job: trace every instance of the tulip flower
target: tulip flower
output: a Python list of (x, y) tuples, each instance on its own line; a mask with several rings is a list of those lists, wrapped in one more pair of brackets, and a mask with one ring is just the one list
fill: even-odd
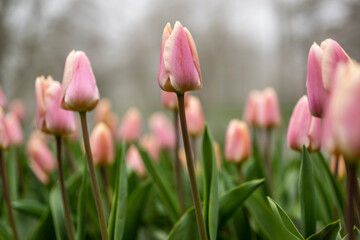
[(262, 96), (261, 92), (257, 90), (254, 90), (249, 93), (246, 103), (243, 116), (244, 120), (251, 126), (256, 126), (258, 125), (258, 121), (257, 114), (258, 110), (257, 109), (261, 100)]
[(175, 131), (168, 117), (164, 114), (160, 112), (155, 112), (157, 113), (152, 114), (149, 120), (149, 128), (152, 133), (155, 136), (159, 143), (162, 149), (172, 149), (175, 145), (176, 138)]
[(128, 109), (124, 116), (119, 129), (118, 134), (118, 138), (121, 142), (124, 138), (128, 144), (132, 142), (133, 141), (138, 141), (142, 133), (142, 119), (140, 111), (136, 108), (133, 107)]
[(95, 166), (96, 165), (110, 165), (113, 163), (114, 159), (114, 141), (110, 130), (108, 126), (104, 123), (98, 123), (93, 130), (90, 136), (90, 143), (92, 150), (93, 158)]
[(240, 163), (246, 160), (250, 157), (251, 153), (251, 139), (248, 127), (247, 127), (246, 123), (236, 119), (232, 119), (227, 128), (225, 142), (225, 158), (230, 162), (236, 163)]
[(107, 115), (111, 112), (112, 106), (111, 102), (110, 100), (106, 98), (102, 98), (99, 102), (95, 110), (95, 116), (94, 114), (95, 123), (105, 122)]
[(153, 159), (158, 162), (159, 161), (160, 151), (161, 150), (160, 145), (158, 141), (155, 136), (151, 134), (146, 134), (148, 135), (144, 135), (140, 140), (140, 143), (142, 147), (146, 150)]
[(188, 130), (190, 136), (195, 137), (201, 135), (204, 129), (205, 123), (203, 112), (201, 104), (200, 99), (194, 96), (189, 96), (188, 99), (188, 105), (185, 109), (186, 118)]
[(61, 106), (63, 109), (75, 111), (80, 112), (90, 111), (95, 108), (100, 98), (99, 93), (94, 75), (89, 61), (85, 53), (81, 51), (72, 50), (68, 56), (65, 63), (63, 80), (62, 84), (61, 101)]
[(256, 113), (257, 125), (263, 128), (271, 129), (272, 128), (279, 126), (281, 123), (281, 115), (279, 103), (277, 95), (274, 89), (270, 87), (268, 87), (262, 92), (262, 96), (259, 101), (256, 108), (257, 112)]
[(195, 43), (191, 34), (188, 29), (183, 27), (178, 20), (175, 24), (173, 31), (169, 22), (164, 29), (162, 38), (160, 58), (158, 74), (158, 82), (160, 86), (164, 91), (180, 93), (196, 90), (202, 88), (202, 82), (199, 59)]
[(7, 100), (6, 99), (5, 94), (4, 94), (2, 89), (0, 85), (0, 107), (5, 108), (7, 104)]
[(309, 109), (309, 105), (307, 97), (303, 95), (297, 103), (294, 109), (290, 119), (287, 135), (287, 143), (290, 148), (302, 152), (302, 146), (305, 145), (310, 152), (315, 152), (320, 150), (321, 144), (321, 119), (312, 116)]
[(18, 118), (15, 114), (11, 112), (6, 115), (5, 120), (8, 127), (8, 133), (9, 141), (10, 145), (20, 146), (23, 142), (23, 134), (21, 125)]
[(146, 176), (146, 172), (145, 167), (140, 154), (137, 148), (133, 145), (131, 145), (127, 151), (126, 158), (126, 163), (131, 169), (135, 171), (135, 172), (139, 177), (143, 178)]
[(10, 105), (10, 112), (14, 113), (18, 118), (20, 121), (24, 123), (26, 118), (26, 108), (22, 100), (20, 99), (13, 99)]
[(53, 80), (50, 76), (46, 79), (42, 76), (36, 79), (35, 86), (35, 92), (37, 105), (37, 109), (36, 120), (38, 128), (47, 133), (50, 133), (56, 135), (65, 135), (70, 133), (75, 130), (75, 121), (74, 117), (73, 112), (64, 110), (59, 107), (60, 103), (61, 87), (59, 82)]

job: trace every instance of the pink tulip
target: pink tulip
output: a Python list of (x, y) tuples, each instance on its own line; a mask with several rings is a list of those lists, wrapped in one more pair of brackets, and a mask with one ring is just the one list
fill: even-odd
[(173, 31), (169, 23), (165, 26), (162, 37), (161, 50), (158, 74), (158, 82), (161, 88), (165, 91), (180, 93), (196, 90), (202, 88), (202, 80), (199, 59), (195, 43), (191, 34), (188, 29), (183, 27), (178, 20), (175, 24)]
[(26, 118), (26, 108), (22, 100), (20, 99), (13, 99), (10, 105), (10, 111), (16, 115), (20, 121), (24, 123)]
[[(170, 92), (162, 91), (162, 101), (163, 105), (166, 109), (173, 110), (178, 110), (178, 101), (176, 93)], [(186, 92), (184, 95), (185, 106), (187, 106), (188, 102), (188, 95), (190, 95)]]
[(249, 93), (246, 103), (243, 116), (244, 120), (251, 126), (257, 126), (258, 122), (257, 114), (257, 109), (261, 100), (262, 96), (260, 91), (256, 90), (254, 90)]
[(190, 136), (195, 137), (201, 135), (204, 129), (205, 123), (204, 116), (201, 104), (200, 99), (194, 96), (189, 96), (188, 99), (188, 105), (185, 110), (186, 116), (187, 126)]
[(118, 137), (121, 142), (124, 138), (128, 144), (130, 142), (139, 140), (140, 137), (142, 133), (142, 119), (140, 111), (136, 108), (132, 107), (132, 108), (128, 109), (124, 116), (121, 124), (119, 129), (118, 136)]
[(309, 104), (309, 108), (312, 115), (316, 117), (322, 117), (324, 108), (328, 97), (328, 92), (325, 88), (323, 84), (322, 71), (322, 67), (323, 49), (315, 43), (311, 46), (308, 57), (307, 78), (306, 82), (307, 92)]
[(110, 100), (106, 98), (102, 98), (99, 102), (96, 108), (95, 109), (95, 116), (94, 114), (95, 123), (105, 122), (107, 115), (110, 114), (110, 113), (112, 109), (112, 105)]
[(346, 53), (337, 42), (331, 39), (327, 39), (321, 43), (321, 47), (323, 50), (322, 60), (321, 64), (322, 72), (322, 78), (324, 86), (327, 90), (331, 92), (334, 84), (334, 80), (336, 73), (337, 67), (340, 62), (345, 63), (350, 63), (351, 61), (347, 54)]
[(2, 107), (0, 107), (0, 150), (6, 149), (9, 147), (10, 143), (9, 131)]
[(73, 112), (64, 110), (60, 108), (60, 101), (61, 87), (59, 82), (53, 80), (50, 76), (46, 79), (42, 76), (36, 79), (35, 86), (35, 93), (36, 97), (37, 107), (36, 121), (38, 128), (47, 133), (50, 133), (56, 135), (65, 135), (70, 133), (75, 130), (75, 121)]
[(236, 119), (232, 119), (227, 128), (225, 142), (225, 155), (226, 159), (230, 162), (236, 163), (240, 163), (246, 160), (250, 157), (251, 153), (251, 139), (248, 127), (247, 127), (246, 123)]
[(4, 94), (2, 89), (0, 85), (0, 107), (5, 108), (7, 104), (7, 100), (6, 99), (5, 94)]
[(287, 136), (287, 143), (290, 148), (298, 151), (302, 151), (302, 146), (305, 145), (310, 152), (319, 151), (321, 146), (321, 119), (312, 116), (310, 112), (309, 107), (308, 100), (306, 96), (302, 96), (296, 105), (291, 116), (288, 129)]
[(144, 165), (140, 154), (137, 148), (133, 145), (131, 145), (127, 151), (126, 158), (126, 163), (131, 169), (135, 171), (135, 172), (139, 177), (144, 178), (146, 175), (146, 170)]
[(162, 149), (170, 149), (174, 148), (176, 141), (176, 135), (175, 130), (171, 122), (168, 117), (164, 114), (160, 112), (155, 112), (157, 113), (152, 114), (149, 120), (149, 128), (152, 133), (157, 139)]
[(140, 140), (140, 143), (142, 147), (146, 150), (153, 159), (158, 162), (159, 161), (160, 151), (161, 150), (160, 145), (157, 139), (151, 134), (146, 134), (148, 135), (144, 135)]
[(45, 185), (49, 183), (49, 178), (48, 173), (43, 170), (35, 160), (31, 159), (29, 164), (31, 169), (40, 182)]
[(19, 146), (23, 143), (23, 133), (21, 125), (17, 116), (13, 113), (8, 113), (5, 118), (7, 126), (8, 126), (8, 133), (10, 145)]
[(112, 134), (109, 128), (106, 124), (101, 122), (96, 125), (92, 132), (90, 136), (90, 143), (92, 151), (93, 158), (94, 164), (98, 166), (103, 165), (110, 165), (113, 163), (115, 154), (114, 151), (114, 142)]
[(75, 51), (73, 50), (68, 56), (65, 63), (63, 79), (62, 85), (61, 100), (61, 106), (63, 109), (81, 112), (90, 111), (95, 108), (100, 98), (99, 93), (94, 75), (89, 61), (85, 53), (81, 51)]
[(281, 115), (279, 103), (277, 95), (274, 89), (270, 87), (268, 87), (262, 92), (262, 96), (259, 101), (256, 110), (257, 110), (256, 114), (257, 124), (259, 127), (266, 128), (273, 128), (279, 126), (281, 123)]

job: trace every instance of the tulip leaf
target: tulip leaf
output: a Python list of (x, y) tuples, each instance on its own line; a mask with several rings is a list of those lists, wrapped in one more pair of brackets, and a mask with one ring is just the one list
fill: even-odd
[(12, 233), (11, 229), (5, 221), (0, 220), (0, 239), (11, 239)]
[(35, 218), (40, 218), (45, 210), (46, 208), (47, 207), (43, 204), (35, 200), (31, 199), (23, 199), (21, 200), (13, 201), (12, 204), (13, 209), (29, 216), (31, 216)]
[(13, 147), (8, 151), (7, 156), (7, 163), (8, 173), (7, 171), (9, 186), (10, 196), (12, 201), (17, 200), (18, 198), (18, 177), (17, 164), (19, 159), (16, 159), (16, 151), (19, 150), (14, 147)]
[(136, 239), (137, 232), (142, 218), (142, 212), (150, 190), (152, 185), (150, 180), (144, 182), (135, 188), (135, 190), (129, 195), (127, 204), (125, 225), (123, 237), (124, 240), (131, 240)]
[(280, 206), (279, 204), (269, 197), (267, 197), (268, 201), (272, 208), (274, 213), (279, 216), (283, 224), (289, 231), (300, 239), (304, 239), (298, 230), (293, 223), (290, 218), (286, 213)]
[(204, 217), (207, 234), (211, 240), (216, 240), (217, 236), (218, 218), (219, 212), (218, 189), (218, 171), (217, 169), (215, 152), (214, 150), (212, 137), (206, 124), (205, 128), (202, 141), (202, 153), (204, 176)]
[(337, 220), (325, 226), (323, 229), (307, 238), (307, 240), (336, 240), (337, 238), (337, 236), (340, 230), (340, 220)]
[(87, 162), (86, 157), (84, 160), (83, 171), (80, 190), (79, 192), (79, 196), (77, 204), (77, 224), (76, 235), (76, 239), (80, 240), (85, 239), (85, 224), (86, 210), (88, 199), (87, 201), (88, 195), (88, 177), (89, 179), (87, 167)]
[(57, 186), (51, 190), (49, 199), (51, 211), (52, 216), (55, 229), (56, 237), (56, 239), (60, 240), (63, 239), (67, 239), (67, 232), (66, 228), (64, 212), (62, 203), (61, 198), (62, 200), (61, 195), (59, 187)]
[(305, 146), (303, 146), (299, 178), (299, 195), (301, 210), (301, 216), (302, 230), (303, 236), (308, 237), (316, 232), (316, 209), (315, 188), (315, 184), (313, 170), (311, 161), (307, 150)]
[(50, 209), (48, 209), (44, 211), (41, 217), (37, 226), (29, 239), (31, 240), (46, 239), (56, 239), (55, 231), (54, 226), (53, 220)]
[(127, 142), (123, 141), (121, 147), (120, 154), (117, 154), (116, 163), (115, 185), (115, 189), (110, 217), (108, 229), (109, 235), (109, 239), (113, 239), (120, 240), (123, 238), (124, 229), (125, 225), (127, 198), (127, 175), (125, 163), (126, 143)]
[(174, 222), (179, 218), (180, 214), (179, 205), (178, 201), (176, 201), (176, 197), (169, 184), (162, 175), (160, 170), (158, 166), (152, 161), (150, 156), (149, 155), (142, 147), (137, 144), (137, 148), (138, 148), (145, 166), (147, 171), (153, 180), (155, 184), (157, 190), (163, 202), (163, 203), (167, 209), (168, 210), (170, 219)]
[(194, 207), (192, 207), (187, 210), (179, 220), (173, 227), (167, 238), (167, 240), (181, 240), (188, 239), (195, 240), (199, 239), (199, 235), (197, 225), (195, 212)]

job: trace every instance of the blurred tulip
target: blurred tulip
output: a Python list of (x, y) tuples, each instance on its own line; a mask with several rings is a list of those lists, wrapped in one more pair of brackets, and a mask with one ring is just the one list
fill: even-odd
[(321, 119), (312, 116), (310, 112), (309, 107), (308, 100), (306, 96), (302, 96), (297, 103), (294, 109), (290, 119), (287, 135), (287, 142), (289, 147), (294, 150), (301, 151), (304, 144), (310, 152), (315, 152), (320, 150), (321, 144)]
[(20, 99), (15, 99), (11, 101), (10, 107), (10, 111), (16, 115), (20, 121), (24, 123), (26, 119), (26, 108), (22, 100)]
[(162, 37), (161, 50), (158, 74), (158, 82), (160, 86), (164, 91), (180, 93), (196, 90), (202, 88), (202, 80), (199, 59), (195, 43), (191, 34), (188, 29), (183, 27), (180, 22), (176, 21), (173, 31), (169, 23), (165, 26)]
[(0, 107), (5, 108), (7, 105), (7, 101), (4, 93), (3, 92), (2, 88), (1, 87), (0, 85)]
[(146, 134), (148, 135), (144, 135), (140, 140), (140, 143), (142, 147), (146, 150), (155, 161), (159, 162), (160, 150), (160, 145), (157, 139), (151, 134)]
[(96, 125), (93, 130), (90, 136), (90, 143), (92, 151), (93, 158), (94, 164), (98, 166), (103, 165), (110, 165), (113, 163), (114, 159), (114, 142), (113, 137), (109, 128), (106, 124), (101, 122)]
[(9, 131), (2, 107), (0, 107), (0, 150), (7, 149), (9, 146), (10, 142)]
[(126, 163), (131, 169), (135, 171), (135, 172), (139, 177), (143, 178), (146, 176), (146, 172), (145, 167), (140, 154), (137, 148), (133, 145), (131, 145), (127, 151), (126, 158)]
[(195, 137), (201, 135), (204, 129), (205, 123), (203, 112), (201, 104), (200, 99), (194, 96), (189, 96), (188, 99), (188, 105), (185, 109), (186, 117), (188, 132), (190, 136)]
[(331, 39), (327, 39), (321, 43), (321, 47), (323, 50), (321, 66), (322, 72), (322, 78), (324, 86), (327, 90), (331, 92), (334, 85), (334, 80), (336, 73), (338, 64), (340, 63), (344, 63), (346, 64), (352, 62), (346, 53), (337, 42)]
[[(178, 111), (178, 102), (176, 93), (170, 92), (162, 91), (162, 101), (164, 108), (171, 110), (175, 110)], [(188, 104), (188, 93), (187, 91), (184, 95), (185, 106), (189, 105)]]
[(46, 133), (50, 133), (56, 135), (65, 135), (70, 133), (75, 130), (75, 121), (73, 112), (64, 110), (60, 108), (60, 101), (61, 87), (59, 82), (53, 80), (50, 76), (46, 79), (42, 76), (36, 79), (35, 86), (35, 91), (37, 107), (37, 112), (36, 117), (37, 127)]
[(94, 75), (92, 69), (91, 65), (85, 53), (81, 51), (72, 50), (68, 56), (65, 63), (63, 79), (62, 83), (61, 102), (61, 106), (63, 109), (75, 111), (80, 112), (90, 111), (95, 108), (100, 98), (99, 93)]
[(30, 160), (29, 165), (31, 169), (40, 182), (45, 185), (49, 183), (49, 178), (48, 173), (43, 170), (35, 160), (31, 159)]
[(95, 122), (96, 123), (105, 122), (107, 115), (111, 113), (112, 107), (111, 101), (110, 100), (106, 98), (101, 98), (95, 110), (94, 118)]
[(242, 162), (246, 160), (250, 157), (251, 153), (251, 139), (248, 127), (247, 127), (246, 123), (236, 119), (232, 119), (227, 128), (225, 142), (225, 157), (229, 162), (238, 163)]
[(270, 128), (278, 127), (281, 123), (281, 115), (279, 103), (277, 95), (274, 89), (270, 87), (268, 87), (261, 93), (262, 95), (256, 109), (257, 109), (256, 116), (257, 120), (257, 124), (259, 127), (271, 129)]
[(149, 128), (150, 130), (154, 135), (157, 139), (162, 149), (170, 149), (174, 148), (176, 141), (176, 137), (175, 130), (171, 122), (165, 113), (157, 112), (153, 114), (152, 114), (149, 120)]
[[(337, 178), (340, 180), (344, 179), (345, 175), (346, 177), (346, 172), (345, 161), (343, 157), (344, 156), (335, 157), (337, 156), (333, 155), (331, 157), (330, 163), (330, 167), (331, 171), (333, 174), (337, 173)], [(335, 162), (338, 161), (337, 163)], [(337, 165), (339, 166), (336, 166)]]
[(119, 129), (118, 136), (118, 138), (121, 142), (124, 138), (128, 144), (132, 142), (133, 141), (138, 141), (142, 133), (142, 119), (140, 111), (136, 108), (133, 107), (128, 109), (124, 116)]
[(260, 91), (256, 90), (252, 90), (249, 94), (247, 99), (243, 116), (244, 120), (251, 126), (255, 126), (258, 124), (257, 121), (257, 109), (262, 96)]
[(7, 126), (8, 126), (8, 133), (10, 145), (19, 146), (23, 143), (23, 133), (21, 125), (18, 118), (14, 113), (11, 112), (7, 114), (5, 118)]

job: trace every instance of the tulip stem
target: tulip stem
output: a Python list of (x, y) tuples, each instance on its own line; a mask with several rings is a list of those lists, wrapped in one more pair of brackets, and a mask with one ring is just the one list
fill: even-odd
[(266, 135), (265, 150), (264, 154), (266, 171), (268, 180), (270, 191), (271, 194), (273, 188), (272, 179), (272, 166), (271, 161), (272, 163), (271, 155), (272, 137), (272, 130), (269, 128), (267, 128), (266, 131)]
[(207, 236), (202, 210), (200, 199), (200, 195), (198, 189), (195, 172), (191, 149), (190, 144), (187, 128), (185, 112), (184, 99), (184, 93), (179, 93), (177, 94), (179, 109), (179, 113), (182, 133), (184, 146), (186, 155), (187, 167), (189, 175), (191, 187), (192, 196), (195, 209), (197, 224), (200, 237), (201, 240), (208, 240)]
[(185, 211), (184, 190), (182, 172), (182, 168), (180, 160), (178, 155), (179, 153), (179, 132), (178, 115), (178, 111), (174, 109), (174, 126), (176, 134), (176, 139), (174, 152), (175, 158), (175, 172), (177, 187), (181, 214), (182, 213), (186, 212)]
[(355, 190), (357, 181), (356, 178), (356, 166), (355, 164), (348, 161), (345, 161), (346, 168), (347, 174), (347, 198), (346, 215), (346, 219), (348, 236), (348, 240), (354, 240), (355, 238), (355, 231), (353, 231), (354, 223), (354, 205), (358, 203), (355, 202), (355, 197), (354, 193), (357, 193), (353, 190)]
[(93, 161), (92, 156), (89, 140), (89, 136), (87, 126), (86, 112), (79, 112), (81, 121), (83, 135), (83, 139), (85, 147), (87, 159), (93, 191), (94, 197), (95, 197), (96, 207), (98, 215), (100, 226), (102, 238), (104, 240), (108, 240), (108, 236), (107, 229), (104, 212), (99, 187), (96, 176), (95, 169)]
[(7, 177), (5, 167), (3, 156), (3, 152), (4, 151), (0, 150), (0, 164), (1, 178), (3, 186), (3, 194), (7, 208), (9, 220), (13, 234), (13, 236), (14, 240), (18, 240), (19, 239), (16, 226), (14, 217), (11, 205), (11, 201), (9, 191), (9, 189)]
[(70, 208), (68, 200), (67, 191), (66, 193), (64, 174), (62, 162), (62, 147), (61, 136), (56, 135), (58, 136), (55, 136), (56, 142), (57, 158), (58, 166), (59, 178), (61, 194), (63, 205), (65, 218), (66, 226), (68, 234), (70, 240), (75, 240), (73, 227), (71, 219)]
[(340, 160), (339, 155), (335, 155), (335, 163), (334, 176), (336, 180), (338, 177), (339, 166), (339, 162)]

